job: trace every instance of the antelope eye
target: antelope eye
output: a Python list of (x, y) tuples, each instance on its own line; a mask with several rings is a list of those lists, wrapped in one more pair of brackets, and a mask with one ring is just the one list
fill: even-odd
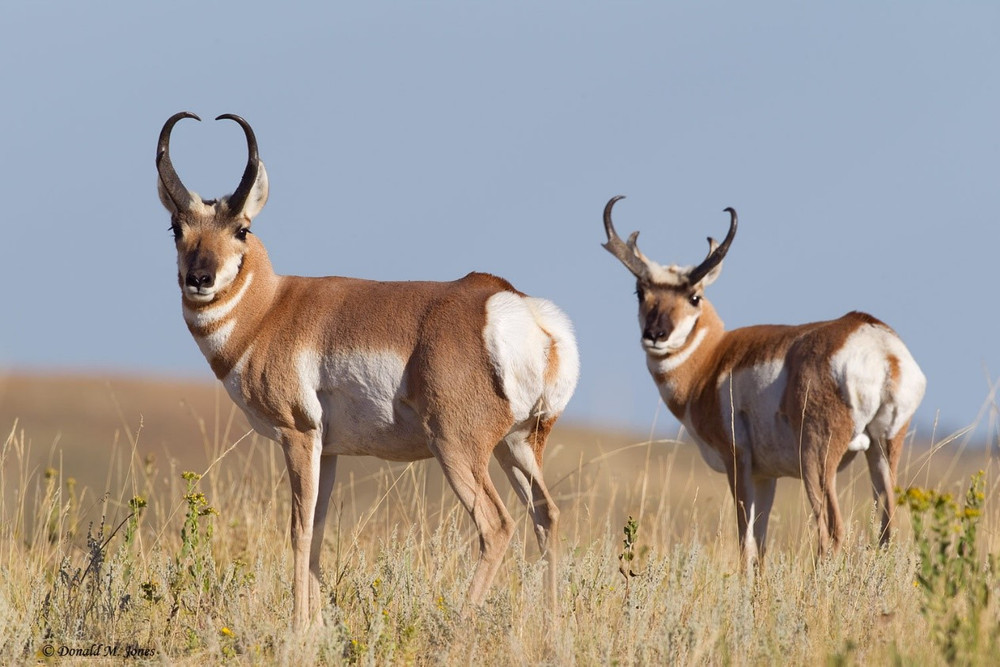
[(177, 223), (172, 223), (169, 229), (172, 233), (175, 241), (181, 240), (182, 232), (181, 228)]
[(694, 307), (698, 307), (702, 299), (702, 296), (697, 294), (693, 294), (688, 297), (689, 304)]
[(237, 231), (235, 235), (237, 239), (241, 241), (245, 241), (248, 233), (251, 233), (249, 228), (245, 227), (240, 227)]
[(637, 296), (637, 297), (640, 302), (644, 300), (645, 293), (642, 287), (638, 286), (635, 292)]

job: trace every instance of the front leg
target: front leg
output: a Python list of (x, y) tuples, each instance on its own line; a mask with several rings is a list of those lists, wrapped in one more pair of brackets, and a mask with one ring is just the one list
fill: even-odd
[(752, 473), (751, 455), (741, 449), (736, 449), (725, 463), (731, 493), (735, 502), (737, 517), (739, 541), (743, 567), (746, 572), (752, 573), (759, 561), (759, 553), (754, 531), (757, 510), (755, 500), (755, 485)]
[(291, 489), (291, 539), (293, 554), (293, 630), (302, 631), (308, 626), (310, 618), (310, 602), (314, 590), (317, 601), (319, 597), (318, 569), (315, 578), (311, 575), (310, 564), (316, 512), (320, 486), (321, 454), (322, 445), (318, 431), (302, 432), (287, 430), (282, 433), (282, 447), (285, 457)]
[(769, 518), (775, 495), (777, 479), (773, 478), (754, 478), (754, 506), (753, 529), (759, 559), (758, 568), (762, 568), (767, 549), (766, 542)]
[(326, 518), (336, 475), (337, 455), (325, 455), (320, 457), (320, 468), (318, 494), (315, 508), (312, 539), (310, 551), (310, 613), (314, 624), (319, 624), (322, 620), (323, 601), (320, 588), (321, 576), (320, 559), (326, 523)]

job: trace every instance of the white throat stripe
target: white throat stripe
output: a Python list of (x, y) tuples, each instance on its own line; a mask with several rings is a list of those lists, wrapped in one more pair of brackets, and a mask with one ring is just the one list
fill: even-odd
[(656, 370), (661, 373), (669, 373), (676, 369), (686, 362), (701, 343), (707, 333), (707, 327), (702, 327), (695, 335), (688, 346), (677, 353), (658, 360)]
[(230, 314), (239, 303), (251, 284), (254, 276), (253, 273), (249, 273), (244, 283), (236, 294), (231, 298), (216, 306), (199, 311), (193, 311), (185, 307), (184, 315), (187, 322), (195, 326), (203, 326), (211, 324), (224, 318)]

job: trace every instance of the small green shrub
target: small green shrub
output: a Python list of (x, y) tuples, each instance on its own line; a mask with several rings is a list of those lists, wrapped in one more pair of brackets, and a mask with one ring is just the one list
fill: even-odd
[(922, 612), (930, 627), (933, 639), (948, 664), (975, 664), (977, 656), (995, 656), (998, 647), (997, 630), (998, 616), (993, 594), (998, 561), (997, 555), (980, 556), (977, 545), (977, 534), (983, 513), (985, 479), (981, 471), (973, 476), (962, 506), (948, 493), (916, 487), (909, 488), (900, 495), (899, 503), (909, 507), (919, 562), (915, 583), (923, 593)]
[(623, 549), (619, 556), (619, 571), (625, 579), (625, 600), (628, 600), (631, 578), (638, 575), (632, 568), (632, 564), (635, 558), (635, 548), (638, 529), (638, 522), (630, 515), (623, 528), (624, 535), (623, 542)]

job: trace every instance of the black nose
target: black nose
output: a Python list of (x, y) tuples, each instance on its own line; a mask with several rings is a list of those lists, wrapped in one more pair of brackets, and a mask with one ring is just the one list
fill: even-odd
[(211, 287), (214, 282), (214, 276), (212, 272), (204, 270), (198, 270), (192, 269), (187, 272), (186, 277), (186, 285), (197, 288), (206, 287)]
[(661, 339), (666, 338), (667, 334), (661, 327), (646, 327), (643, 332), (643, 338), (655, 342)]
[(648, 313), (643, 330), (643, 338), (655, 343), (660, 340), (665, 339), (668, 335), (665, 319), (666, 319), (658, 309), (655, 309)]

